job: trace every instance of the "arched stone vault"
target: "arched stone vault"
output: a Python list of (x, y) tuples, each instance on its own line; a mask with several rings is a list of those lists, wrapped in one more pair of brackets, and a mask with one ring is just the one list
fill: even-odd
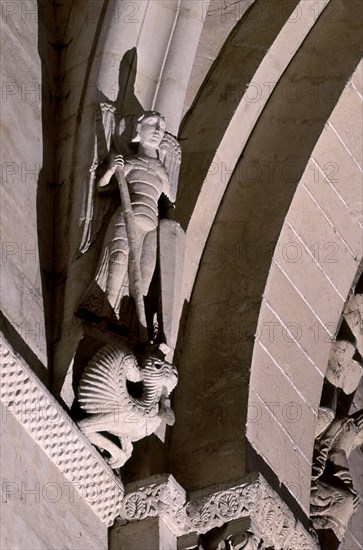
[(344, 305), (361, 272), (362, 252), (362, 210), (357, 210), (356, 198), (361, 194), (362, 164), (361, 154), (352, 138), (361, 122), (361, 87), (357, 81), (363, 67), (361, 62), (342, 94), (311, 155), (284, 222), (274, 254), (260, 310), (251, 366), (249, 397), (250, 416), (247, 425), (247, 437), (259, 454), (265, 457), (280, 479), (285, 481), (308, 513), (310, 469), (317, 412), (321, 396), (322, 384), (327, 365), (331, 342), (339, 328)]
[[(128, 55), (129, 71), (122, 82), (130, 86), (129, 115), (151, 107), (165, 113), (170, 130), (178, 134), (183, 148), (183, 161), (176, 216), (187, 230), (187, 247), (183, 289), (180, 306), (184, 308), (178, 358), (181, 379), (173, 404), (179, 419), (168, 440), (170, 470), (188, 491), (243, 476), (247, 469), (245, 437), (247, 414), (263, 414), (261, 422), (250, 418), (247, 431), (249, 440), (307, 513), (311, 452), (314, 438), (311, 432), (326, 360), (325, 351), (308, 360), (303, 343), (267, 341), (260, 328), (272, 331), (282, 322), (304, 324), (314, 325), (303, 289), (291, 283), (300, 271), (290, 262), (282, 272), (281, 250), (290, 242), (297, 242), (314, 270), (315, 301), (319, 302), (326, 284), (335, 300), (321, 325), (322, 332), (329, 326), (331, 310), (336, 325), (358, 267), (358, 255), (341, 256), (350, 268), (344, 280), (313, 260), (305, 248), (326, 252), (335, 218), (330, 225), (311, 189), (301, 183), (284, 225), (284, 221), (302, 173), (321, 179), (319, 159), (308, 159), (346, 83), (358, 63), (357, 43), (359, 2), (336, 1), (332, 7), (328, 0), (292, 2), (288, 6), (274, 5), (273, 18), (269, 1), (257, 0), (235, 12), (235, 2), (226, 3), (226, 13), (235, 14), (219, 26), (218, 48), (211, 38), (221, 15), (213, 6), (188, 0), (164, 2), (137, 2), (137, 14), (129, 12), (126, 2), (101, 2), (97, 13), (88, 12), (89, 24), (85, 32), (79, 16), (88, 4), (63, 5), (62, 58), (63, 81), (60, 86), (59, 137), (56, 155), (59, 168), (56, 209), (58, 224), (55, 266), (57, 282), (55, 318), (59, 321), (54, 334), (53, 361), (54, 391), (71, 404), (71, 363), (82, 332), (73, 315), (75, 304), (86, 287), (97, 258), (97, 247), (82, 259), (74, 261), (86, 181), (92, 157), (95, 107), (102, 100), (118, 101), (120, 61)], [(282, 416), (286, 411), (277, 390), (284, 384), (291, 403), (300, 398), (307, 420), (303, 439), (299, 423), (289, 422)], [(290, 285), (301, 310), (301, 321), (296, 308), (292, 319), (283, 316), (273, 296), (283, 305), (287, 302), (273, 284)], [(318, 218), (309, 240), (305, 241), (297, 223), (306, 204)], [(293, 375), (285, 353), (297, 354), (300, 362)], [(310, 380), (299, 387), (300, 369), (310, 368)], [(334, 170), (335, 159), (324, 157), (321, 164)], [(348, 240), (350, 220), (339, 219)], [(351, 182), (345, 202), (355, 193)], [(320, 225), (326, 232), (314, 237)], [(267, 395), (266, 379), (272, 373)], [(335, 330), (323, 332), (330, 339)], [(281, 230), (280, 243), (272, 255)], [(339, 50), (334, 38), (339, 34)], [(300, 224), (307, 224), (304, 213)], [(260, 302), (271, 269), (264, 297)], [(280, 442), (271, 446), (271, 438)], [(249, 374), (252, 360), (251, 388)], [(324, 133), (335, 131), (329, 126)]]
[[(300, 422), (285, 420), (289, 429), (287, 435), (257, 399), (249, 397), (249, 372), (254, 344), (253, 335), (264, 330), (266, 338), (274, 326), (268, 317), (265, 326), (258, 322), (261, 300), (275, 247), (298, 182), (308, 164), (311, 153), (343, 89), (359, 61), (358, 47), (352, 47), (353, 37), (350, 8), (359, 10), (358, 4), (350, 5), (339, 3), (339, 18), (331, 21), (331, 12), (323, 13), (304, 40), (296, 47), (297, 51), (271, 95), (248, 140), (237, 166), (228, 156), (239, 147), (243, 148), (243, 117), (228, 142), (226, 137), (234, 119), (224, 135), (220, 147), (205, 179), (194, 209), (193, 191), (188, 193), (186, 169), (181, 195), (185, 202), (190, 201), (183, 211), (193, 210), (187, 232), (190, 246), (186, 255), (185, 296), (192, 290), (185, 329), (181, 336), (179, 363), (182, 381), (174, 399), (174, 408), (187, 417), (186, 425), (176, 424), (171, 433), (169, 451), (171, 470), (189, 488), (197, 489), (216, 479), (234, 479), (246, 466), (244, 428), (249, 399), (250, 424), (248, 430), (252, 444), (259, 450), (259, 436), (264, 444), (262, 456), (270, 457), (268, 462), (308, 514), (310, 469), (314, 427), (313, 402), (316, 407), (320, 400), (322, 374), (316, 369), (310, 371), (311, 379), (306, 381), (307, 388), (313, 388), (314, 400), (305, 405)], [(281, 382), (275, 374), (268, 382), (267, 369), (252, 365), (252, 381), (259, 377), (271, 409), (279, 407), (279, 418), (290, 411), (288, 403), (294, 400), (293, 385), (287, 380), (283, 399), (278, 392)], [(340, 294), (334, 319), (336, 325), (359, 264), (347, 251), (352, 264)], [(298, 316), (293, 307), (288, 321), (303, 326), (304, 338), (313, 337), (315, 319)], [(315, 300), (325, 301), (327, 310), (333, 305), (327, 295), (322, 294), (326, 278), (318, 267), (313, 285), (317, 294)], [(329, 253), (324, 225), (327, 221), (320, 212), (322, 228), (315, 224), (312, 234), (317, 246)], [(223, 110), (223, 94), (216, 94), (210, 101)], [(198, 163), (192, 161), (193, 147), (187, 146), (190, 151), (190, 172), (197, 174)], [(332, 170), (339, 161), (333, 156), (323, 164)], [(201, 105), (195, 104), (195, 127), (199, 126)], [(293, 217), (308, 223), (304, 207)], [(317, 357), (322, 372), (326, 367), (327, 355)], [(201, 131), (195, 150), (199, 150), (201, 141), (208, 149), (208, 140), (203, 140)], [(285, 383), (287, 366), (294, 369), (287, 358), (282, 376)], [(338, 53), (333, 37), (338, 34), (341, 40)], [(213, 202), (216, 197), (218, 212), (215, 220)], [(188, 138), (193, 139), (192, 123), (188, 121), (191, 127), (188, 131)], [(291, 433), (299, 443), (295, 451)], [(339, 261), (337, 272), (342, 269), (343, 260)], [(282, 290), (281, 303), (287, 306)], [(342, 174), (342, 181), (347, 182), (347, 176)], [(265, 414), (265, 424), (259, 419)], [(189, 115), (191, 122), (194, 114), (192, 110)], [(261, 84), (269, 79), (261, 77)], [(207, 121), (207, 105), (204, 110)]]

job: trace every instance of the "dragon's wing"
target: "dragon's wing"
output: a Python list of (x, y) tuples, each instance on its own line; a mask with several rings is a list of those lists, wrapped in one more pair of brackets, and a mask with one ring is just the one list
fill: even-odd
[(113, 137), (114, 136), (123, 132), (124, 128), (123, 120), (118, 124), (116, 114), (116, 108), (112, 105), (108, 103), (101, 103), (97, 109), (95, 127), (95, 136), (93, 162), (91, 166), (87, 189), (85, 195), (85, 202), (83, 210), (82, 223), (83, 228), (81, 241), (78, 250), (77, 257), (85, 253), (95, 240), (101, 229), (104, 218), (108, 211), (111, 205), (113, 197), (108, 195), (99, 195), (97, 188), (97, 169), (106, 159), (110, 151)]
[(163, 139), (158, 147), (160, 159), (164, 164), (168, 174), (169, 175), (170, 187), (169, 193), (166, 193), (171, 202), (175, 202), (177, 194), (178, 183), (181, 160), (181, 149), (180, 145), (176, 139), (172, 134), (165, 132)]
[(114, 345), (106, 345), (98, 352), (94, 356), (88, 364), (83, 374), (79, 385), (78, 394), (78, 398), (81, 408), (88, 413), (106, 413), (118, 410), (124, 406), (125, 402), (128, 398), (126, 384), (126, 379), (136, 382), (141, 380), (141, 371), (134, 356), (125, 347), (117, 347)]

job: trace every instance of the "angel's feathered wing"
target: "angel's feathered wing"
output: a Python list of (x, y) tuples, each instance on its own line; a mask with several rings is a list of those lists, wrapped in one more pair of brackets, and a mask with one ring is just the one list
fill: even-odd
[(126, 402), (129, 398), (126, 386), (126, 379), (135, 382), (141, 381), (141, 371), (134, 356), (125, 348), (112, 345), (106, 345), (98, 352), (94, 356), (88, 364), (83, 374), (79, 385), (78, 394), (79, 403), (82, 409), (91, 414), (108, 413), (125, 408)]
[(94, 152), (87, 188), (85, 195), (85, 200), (82, 219), (82, 236), (77, 255), (77, 257), (85, 253), (97, 237), (101, 229), (104, 218), (109, 210), (112, 203), (113, 197), (105, 195), (100, 196), (97, 190), (97, 169), (106, 159), (110, 151), (112, 143), (113, 136), (121, 134), (124, 129), (124, 123), (122, 119), (120, 123), (117, 122), (116, 113), (116, 108), (112, 105), (108, 103), (100, 103), (96, 114)]
[(165, 132), (163, 139), (160, 144), (158, 149), (159, 151), (159, 157), (165, 166), (169, 177), (170, 187), (169, 192), (166, 193), (171, 202), (174, 203), (176, 199), (177, 193), (179, 174), (181, 162), (181, 149), (180, 145), (176, 139), (172, 134)]

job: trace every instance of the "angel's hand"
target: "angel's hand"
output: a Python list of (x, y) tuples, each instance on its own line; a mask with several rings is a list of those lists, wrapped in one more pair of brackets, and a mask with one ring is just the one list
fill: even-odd
[(109, 170), (110, 170), (114, 173), (116, 169), (118, 166), (122, 168), (124, 168), (124, 159), (123, 155), (119, 154), (114, 154), (116, 153), (111, 152), (108, 158), (108, 160)]
[(124, 168), (124, 159), (122, 155), (118, 154), (117, 155), (111, 151), (104, 164), (103, 174), (100, 178), (97, 185), (99, 192), (108, 192), (114, 189), (111, 184), (111, 189), (109, 184), (111, 179), (115, 172), (117, 167)]

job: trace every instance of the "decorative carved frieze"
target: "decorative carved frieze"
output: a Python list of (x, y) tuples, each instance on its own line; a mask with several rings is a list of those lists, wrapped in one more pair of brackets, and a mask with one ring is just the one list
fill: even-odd
[(196, 502), (192, 500), (187, 507), (187, 514), (190, 522), (197, 531), (203, 533), (232, 520), (247, 516), (255, 522), (259, 529), (264, 542), (263, 548), (273, 547), (277, 550), (286, 548), (297, 549), (310, 549), (317, 548), (315, 540), (306, 532), (301, 523), (297, 521), (294, 515), (287, 506), (271, 488), (263, 477), (259, 473), (254, 479), (250, 477), (250, 481), (226, 490), (219, 491), (204, 499)]
[(175, 481), (172, 476), (156, 477), (151, 480), (149, 484), (135, 488), (135, 486), (127, 486), (121, 512), (121, 519), (129, 521), (134, 521), (157, 515), (163, 518), (176, 535), (181, 536), (194, 533), (199, 535), (207, 533), (232, 521), (242, 518), (250, 518), (252, 525), (256, 525), (256, 531), (253, 536), (249, 537), (249, 544), (255, 544), (259, 536), (263, 543), (258, 542), (256, 548), (283, 550), (287, 548), (291, 550), (310, 550), (319, 548), (313, 536), (308, 533), (286, 505), (272, 489), (261, 475), (251, 476), (242, 483), (201, 496), (200, 493), (191, 494), (188, 503), (181, 489)]
[(122, 483), (112, 472), (101, 457), (71, 419), (36, 376), (10, 348), (5, 342), (0, 342), (1, 364), (1, 401), (6, 408), (8, 414), (12, 414), (56, 466), (102, 522), (108, 526), (112, 525), (120, 510), (124, 491)]
[(147, 484), (136, 483), (128, 485), (126, 493), (122, 504), (120, 516), (123, 520), (130, 521), (134, 521), (157, 516), (161, 517), (173, 532), (178, 535), (185, 533), (186, 512), (185, 514), (186, 498), (186, 494), (184, 490), (176, 481), (171, 474), (149, 478)]

